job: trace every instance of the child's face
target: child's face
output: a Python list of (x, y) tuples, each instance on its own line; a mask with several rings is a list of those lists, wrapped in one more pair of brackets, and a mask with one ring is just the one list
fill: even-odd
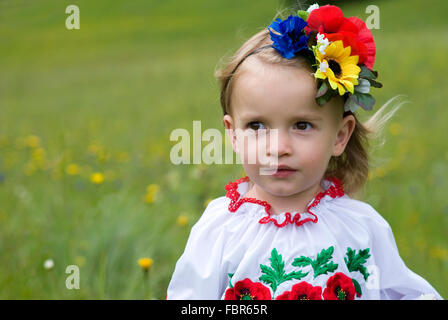
[[(316, 103), (315, 98), (317, 88), (313, 74), (309, 69), (266, 64), (255, 58), (248, 58), (242, 66), (244, 70), (234, 85), (232, 96), (232, 115), (225, 115), (223, 121), (227, 129), (257, 130), (262, 129), (277, 129), (278, 137), (277, 145), (270, 143), (268, 133), (265, 153), (265, 157), (275, 158), (275, 166), (261, 162), (257, 154), (255, 164), (250, 156), (258, 153), (257, 142), (261, 136), (253, 135), (243, 142), (231, 133), (230, 137), (235, 151), (240, 154), (245, 172), (256, 185), (273, 195), (280, 196), (289, 196), (308, 189), (319, 184), (326, 170), (331, 156), (339, 156), (343, 151), (353, 130), (355, 121), (353, 116), (342, 117), (343, 111), (341, 97), (332, 99), (325, 106), (320, 106)], [(282, 165), (286, 165), (296, 170), (291, 174), (281, 177), (272, 175), (277, 171), (262, 172), (261, 168), (272, 167), (276, 168)]]

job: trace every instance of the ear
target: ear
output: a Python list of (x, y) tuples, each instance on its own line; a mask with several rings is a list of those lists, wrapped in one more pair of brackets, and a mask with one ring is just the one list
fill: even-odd
[(233, 147), (234, 152), (239, 153), (239, 151), (237, 145), (236, 135), (234, 129), (235, 131), (235, 125), (234, 120), (229, 114), (225, 114), (223, 118), (223, 122), (226, 130), (226, 133), (230, 140), (232, 144), (232, 149)]
[(346, 115), (342, 120), (339, 126), (339, 128), (337, 134), (335, 143), (333, 147), (333, 156), (339, 156), (343, 153), (350, 138), (354, 130), (356, 124), (356, 120), (353, 115)]

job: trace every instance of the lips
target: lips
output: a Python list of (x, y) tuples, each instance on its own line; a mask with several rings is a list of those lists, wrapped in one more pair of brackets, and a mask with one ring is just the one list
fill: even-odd
[(286, 165), (280, 165), (275, 169), (278, 171), (296, 171), (296, 169), (294, 169)]
[(275, 170), (273, 174), (271, 174), (275, 177), (280, 178), (285, 178), (290, 176), (294, 174), (297, 170), (286, 165), (279, 165), (278, 167), (273, 170)]

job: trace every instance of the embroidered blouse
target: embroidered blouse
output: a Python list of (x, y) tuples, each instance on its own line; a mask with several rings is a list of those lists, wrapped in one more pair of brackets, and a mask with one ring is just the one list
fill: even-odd
[(210, 202), (201, 217), (191, 230), (184, 253), (177, 262), (167, 292), (167, 299), (221, 299), (264, 300), (268, 299), (287, 300), (307, 299), (312, 300), (395, 299), (442, 299), (438, 292), (424, 279), (409, 269), (400, 257), (390, 225), (368, 204), (351, 198), (344, 193), (341, 182), (334, 178), (321, 181), (324, 192), (319, 193), (308, 205), (306, 212), (284, 212), (277, 215), (270, 215), (270, 203), (253, 198), (243, 197), (249, 188), (249, 180), (247, 176), (226, 184), (226, 195), (215, 199)]

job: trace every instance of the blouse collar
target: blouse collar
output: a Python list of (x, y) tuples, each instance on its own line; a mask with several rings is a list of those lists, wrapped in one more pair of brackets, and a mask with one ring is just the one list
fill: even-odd
[[(334, 177), (323, 179), (323, 186), (325, 190), (316, 195), (309, 203), (305, 212), (307, 217), (302, 217), (302, 213), (298, 212), (293, 215), (289, 212), (285, 212), (277, 216), (272, 217), (269, 211), (271, 206), (267, 201), (263, 201), (255, 198), (245, 197), (241, 197), (241, 194), (245, 194), (248, 190), (249, 186), (249, 176), (244, 177), (230, 182), (225, 186), (225, 190), (227, 190), (226, 197), (230, 199), (228, 210), (231, 212), (236, 212), (243, 203), (253, 203), (264, 207), (264, 210), (267, 215), (261, 218), (258, 222), (261, 224), (266, 224), (271, 222), (277, 227), (281, 228), (289, 224), (295, 224), (296, 226), (300, 226), (307, 222), (317, 223), (318, 217), (310, 210), (315, 207), (327, 196), (332, 199), (344, 196), (344, 192), (342, 184), (340, 180)], [(285, 218), (283, 222), (279, 222), (277, 219), (278, 216), (284, 216)]]

